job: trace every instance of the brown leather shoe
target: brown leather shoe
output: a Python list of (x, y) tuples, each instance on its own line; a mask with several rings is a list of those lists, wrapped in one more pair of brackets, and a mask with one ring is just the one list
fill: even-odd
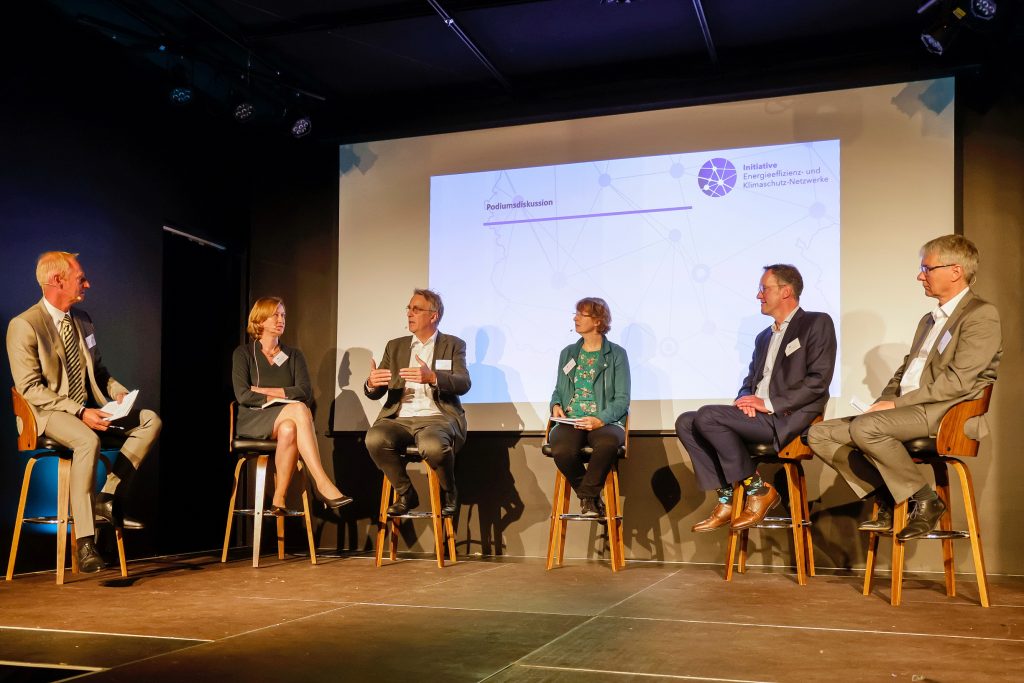
[(765, 517), (770, 509), (776, 506), (780, 500), (780, 496), (777, 490), (769, 484), (765, 483), (767, 491), (760, 496), (747, 496), (744, 508), (737, 520), (731, 524), (731, 529), (738, 530), (748, 528), (760, 523)]
[(731, 520), (733, 508), (731, 503), (723, 503), (719, 502), (713, 510), (710, 516), (704, 520), (692, 526), (691, 531), (695, 533), (708, 532), (724, 526), (728, 525)]

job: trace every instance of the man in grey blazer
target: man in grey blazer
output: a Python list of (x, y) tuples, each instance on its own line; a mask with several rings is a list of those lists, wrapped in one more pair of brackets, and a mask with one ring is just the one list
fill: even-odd
[(454, 515), (458, 506), (454, 472), (455, 455), (465, 442), (467, 434), (465, 413), (459, 397), (469, 391), (471, 383), (466, 364), (466, 344), (461, 338), (437, 332), (444, 310), (440, 295), (428, 289), (416, 289), (406, 309), (408, 328), (412, 335), (388, 341), (380, 366), (372, 363), (371, 372), (364, 385), (364, 393), (371, 399), (387, 398), (375, 424), (368, 430), (365, 443), (371, 457), (396, 490), (399, 499), (388, 509), (389, 514), (404, 514), (419, 504), (418, 497), (406, 472), (406, 462), (402, 456), (407, 446), (415, 444), (423, 458), (437, 473), (442, 493), (444, 515)]
[(693, 526), (693, 532), (708, 532), (731, 523), (732, 510), (732, 484), (743, 481), (746, 494), (745, 507), (731, 528), (742, 529), (758, 524), (779, 500), (779, 494), (770, 484), (762, 480), (746, 447), (746, 443), (772, 443), (779, 450), (805, 429), (824, 409), (829, 397), (829, 388), (834, 370), (837, 344), (833, 321), (827, 313), (805, 311), (798, 305), (804, 282), (799, 272), (793, 265), (776, 264), (764, 267), (757, 294), (762, 314), (772, 317), (774, 322), (757, 336), (749, 371), (732, 405), (708, 405), (694, 412), (683, 413), (676, 421), (676, 431), (692, 462), (701, 489), (716, 491), (717, 504), (709, 517)]
[[(815, 453), (843, 476), (857, 495), (863, 498), (873, 495), (880, 508), (877, 517), (860, 525), (862, 531), (892, 531), (894, 504), (911, 498), (916, 502), (906, 527), (896, 534), (901, 541), (922, 536), (931, 531), (946, 508), (903, 446), (904, 441), (935, 435), (942, 417), (954, 404), (979, 397), (986, 386), (994, 382), (1002, 353), (1000, 321), (996, 308), (973, 293), (970, 288), (978, 268), (978, 252), (974, 244), (960, 235), (947, 235), (927, 242), (920, 251), (921, 261), (917, 280), (922, 283), (925, 295), (936, 299), (939, 307), (920, 319), (909, 353), (874, 404), (861, 416), (831, 420), (812, 427), (808, 439)], [(976, 419), (967, 423), (968, 436), (983, 435), (984, 423)]]
[[(159, 434), (161, 423), (155, 412), (148, 410), (136, 411), (113, 425), (106, 419), (111, 415), (98, 408), (114, 400), (120, 403), (129, 391), (112, 377), (102, 361), (92, 320), (85, 311), (71, 307), (83, 300), (90, 285), (75, 254), (64, 252), (47, 252), (40, 256), (36, 268), (36, 277), (44, 296), (38, 303), (12, 320), (8, 327), (6, 343), (15, 389), (26, 399), (35, 418), (38, 434), (49, 437), (73, 451), (70, 485), (70, 500), (74, 521), (79, 568), (85, 572), (100, 571), (105, 565), (94, 544), (94, 515), (118, 526), (141, 529), (141, 524), (121, 514), (118, 494), (122, 493)], [(100, 493), (92, 501), (92, 489), (100, 446), (100, 435), (109, 431), (124, 436), (119, 455)]]

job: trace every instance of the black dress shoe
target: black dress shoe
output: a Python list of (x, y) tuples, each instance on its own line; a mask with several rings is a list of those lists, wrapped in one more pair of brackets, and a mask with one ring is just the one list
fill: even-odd
[(861, 523), (858, 527), (858, 530), (864, 532), (887, 533), (892, 532), (893, 520), (893, 509), (885, 507), (879, 507), (878, 511), (874, 518)]
[(898, 541), (904, 541), (924, 536), (933, 530), (942, 515), (946, 511), (946, 506), (940, 498), (936, 497), (934, 500), (916, 501), (915, 509), (911, 515), (906, 527), (897, 534)]
[(77, 551), (77, 558), (79, 571), (83, 573), (94, 573), (103, 570), (106, 566), (105, 562), (97, 550), (93, 541), (89, 540), (78, 544)]
[(453, 488), (451, 491), (442, 490), (443, 504), (441, 512), (443, 517), (454, 517), (458, 509), (458, 495), (457, 490)]
[(144, 528), (143, 523), (137, 520), (121, 514), (119, 505), (116, 498), (109, 498), (105, 500), (96, 500), (94, 504), (94, 515), (97, 520), (104, 520), (116, 528), (135, 530), (139, 530)]
[(398, 516), (403, 515), (416, 508), (419, 504), (418, 496), (414, 488), (410, 487), (405, 493), (400, 495), (397, 501), (388, 508), (387, 513), (390, 516)]
[(323, 502), (328, 509), (337, 509), (352, 503), (354, 499), (344, 494), (337, 498), (323, 498), (315, 488), (314, 491), (317, 498)]
[(601, 510), (600, 510), (598, 505), (599, 499), (592, 497), (584, 497), (580, 499), (581, 501), (581, 516), (597, 518), (602, 516)]

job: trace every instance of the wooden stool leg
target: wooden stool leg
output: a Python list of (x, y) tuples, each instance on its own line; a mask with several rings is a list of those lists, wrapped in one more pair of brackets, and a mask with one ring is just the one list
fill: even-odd
[(445, 546), (443, 521), (441, 515), (441, 505), (439, 481), (435, 471), (429, 465), (425, 463), (427, 474), (433, 529), (435, 541), (435, 551), (438, 568), (444, 568), (444, 550)]
[(606, 521), (611, 564), (613, 571), (619, 571), (621, 558), (619, 557), (620, 545), (620, 534), (621, 530), (615, 520), (616, 510), (616, 503), (614, 485), (611, 472), (610, 471), (605, 481), (604, 489), (606, 516)]
[[(740, 532), (734, 530), (730, 527), (728, 532), (727, 551), (727, 560), (725, 576), (725, 581), (731, 581), (733, 573), (734, 564), (736, 563), (737, 550), (740, 538)], [(744, 502), (744, 491), (741, 483), (734, 485), (733, 489), (732, 506), (733, 506), (732, 517), (732, 521), (735, 522), (741, 514)]]
[[(869, 532), (865, 572), (862, 594), (866, 596), (871, 594), (874, 570), (876, 562), (879, 534), (874, 532)], [(872, 509), (871, 519), (873, 519), (877, 517), (879, 507), (876, 501)]]
[(24, 518), (24, 514), (31, 477), (31, 474), (37, 461), (36, 457), (30, 457), (26, 466), (23, 479), (16, 516), (9, 559), (6, 576), (6, 581), (12, 581), (13, 577), (18, 547)]
[[(812, 534), (810, 525), (804, 525), (804, 543), (808, 574), (812, 577), (815, 576), (815, 569)], [(799, 486), (801, 495), (802, 511), (803, 520), (808, 522), (811, 520), (806, 482), (806, 477), (801, 464), (797, 462), (797, 471), (799, 472), (800, 480)]]
[(617, 466), (612, 470), (611, 475), (613, 482), (613, 500), (615, 504), (615, 522), (617, 530), (616, 534), (618, 538), (620, 569), (625, 568), (625, 555), (624, 540), (622, 532), (623, 523), (622, 514), (622, 507), (620, 503), (620, 487)]
[(568, 521), (560, 518), (563, 515), (568, 514), (572, 489), (563, 475), (562, 477), (563, 481), (561, 489), (561, 496), (559, 500), (557, 543), (557, 563), (560, 567), (564, 564), (565, 546), (565, 541)]
[(303, 515), (307, 536), (307, 540), (309, 548), (311, 565), (317, 565), (316, 550), (311, 519), (311, 513), (309, 501), (309, 494), (304, 485), (301, 495), (304, 515)]
[(245, 457), (238, 457), (234, 471), (234, 482), (229, 502), (229, 507), (225, 531), (221, 562), (226, 562), (227, 560), (230, 541), (230, 536), (234, 517), (236, 501), (239, 484), (239, 476), (245, 461)]
[(950, 458), (947, 462), (955, 468), (959, 476), (973, 555), (981, 605), (986, 608), (990, 606), (989, 592), (980, 533), (980, 526), (978, 518), (972, 478), (969, 470), (964, 463), (959, 460)]
[[(943, 531), (952, 531), (952, 510), (948, 472), (945, 462), (941, 461), (931, 463), (935, 478), (937, 494), (947, 508), (939, 520), (939, 529)], [(945, 537), (942, 541), (943, 561), (947, 597), (954, 597), (956, 593), (954, 553), (953, 540)]]
[(269, 455), (260, 455), (256, 457), (257, 464), (255, 488), (253, 546), (253, 554), (252, 567), (258, 567), (260, 552), (264, 511), (267, 467), (269, 459)]
[(387, 509), (390, 505), (390, 501), (392, 489), (391, 485), (388, 479), (383, 477), (381, 500), (378, 518), (378, 529), (376, 547), (376, 556), (375, 563), (378, 568), (382, 565), (384, 546), (389, 523), (387, 513)]
[[(60, 457), (58, 463), (57, 533), (56, 537), (57, 547), (57, 576), (56, 581), (57, 585), (63, 585), (65, 576), (66, 552), (68, 541), (68, 522), (70, 515), (70, 475), (72, 462), (71, 458)], [(78, 557), (73, 550), (73, 558)]]
[(115, 528), (116, 543), (118, 550), (119, 563), (121, 575), (123, 577), (127, 577), (128, 575), (123, 539), (123, 533), (121, 528)]
[(897, 531), (902, 529), (906, 526), (908, 517), (908, 500), (904, 501), (896, 505), (894, 512), (892, 543), (892, 571), (890, 604), (894, 606), (900, 606), (902, 599), (902, 582), (904, 565), (905, 545), (897, 539)]
[(547, 551), (546, 569), (551, 570), (555, 563), (555, 559), (558, 554), (558, 535), (560, 527), (560, 504), (563, 497), (563, 488), (565, 485), (565, 479), (561, 472), (556, 469), (554, 491), (552, 499), (552, 504), (549, 531), (549, 539)]
[(783, 466), (787, 477), (791, 523), (797, 577), (799, 585), (807, 585), (806, 559), (804, 546), (803, 503), (800, 488), (800, 475), (798, 471), (799, 463), (785, 462)]
[(453, 521), (453, 517), (444, 517), (444, 521), (445, 533), (447, 537), (448, 559), (452, 565), (457, 563), (456, 552), (456, 541)]

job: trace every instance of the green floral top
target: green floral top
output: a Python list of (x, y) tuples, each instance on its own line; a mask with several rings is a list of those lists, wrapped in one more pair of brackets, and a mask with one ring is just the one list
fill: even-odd
[(586, 352), (581, 348), (577, 360), (577, 365), (575, 369), (575, 393), (565, 411), (567, 416), (575, 418), (589, 416), (595, 416), (598, 412), (598, 406), (595, 398), (594, 381), (597, 372), (601, 351)]

